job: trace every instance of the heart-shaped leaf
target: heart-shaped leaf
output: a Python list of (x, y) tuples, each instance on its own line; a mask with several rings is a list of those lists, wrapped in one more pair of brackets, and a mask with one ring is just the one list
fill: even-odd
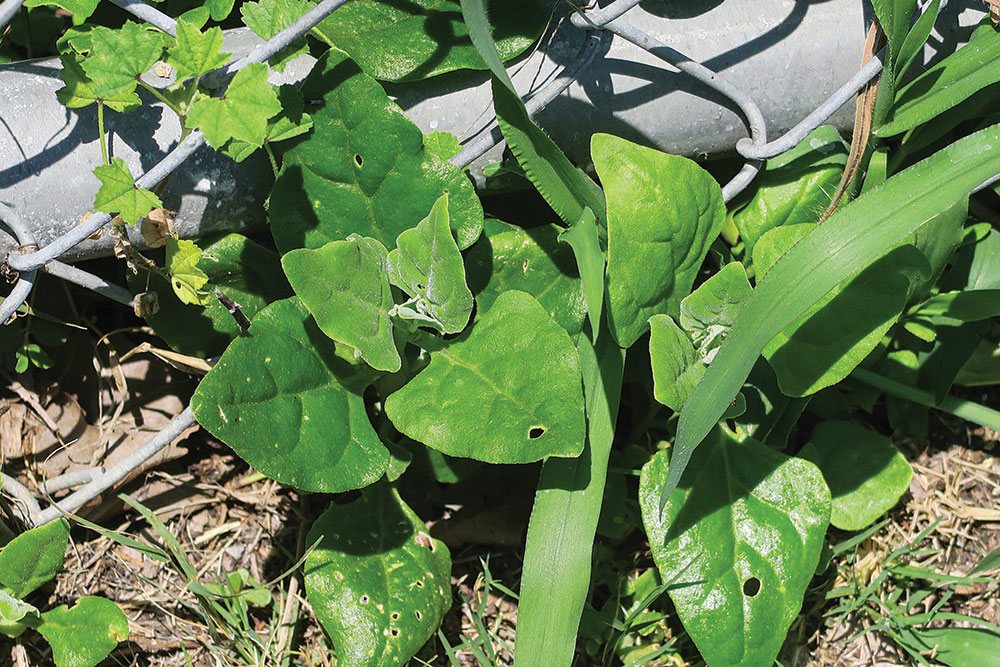
[(853, 531), (865, 528), (894, 506), (908, 487), (913, 473), (910, 465), (889, 439), (854, 423), (837, 421), (827, 421), (819, 424), (814, 430), (809, 442), (801, 451), (800, 456), (815, 463), (823, 473), (833, 498), (831, 523), (839, 529)]
[(42, 622), (36, 629), (44, 636), (51, 646), (56, 667), (85, 667), (98, 664), (108, 656), (118, 643), (127, 639), (129, 632), (128, 619), (118, 606), (109, 600), (99, 597), (87, 596), (82, 598), (71, 608), (64, 605), (42, 614)]
[(396, 242), (396, 248), (388, 254), (389, 280), (412, 297), (408, 302), (396, 307), (396, 314), (405, 319), (412, 319), (432, 327), (445, 334), (457, 333), (464, 329), (472, 312), (473, 297), (467, 286), (463, 259), (450, 230), (448, 210), (448, 197), (445, 193), (435, 203), (429, 215), (414, 228), (401, 233)]
[(370, 667), (405, 664), (433, 634), (451, 603), (449, 587), (451, 562), (447, 547), (427, 534), (423, 523), (388, 483), (380, 482), (364, 490), (360, 498), (347, 505), (333, 504), (317, 519), (306, 540), (311, 544), (321, 539), (319, 546), (309, 554), (304, 565), (305, 581), (310, 603), (318, 619), (333, 641), (339, 666), (348, 667)]
[(605, 190), (608, 220), (607, 309), (609, 328), (621, 347), (630, 347), (648, 328), (648, 319), (657, 314), (678, 315), (680, 300), (687, 296), (710, 245), (718, 235), (725, 218), (725, 210), (720, 187), (708, 173), (689, 159), (670, 155), (607, 134), (595, 134), (591, 143), (592, 158)]
[(555, 322), (535, 299), (525, 292), (509, 291), (497, 298), (492, 307), (459, 338), (442, 349), (431, 353), (431, 363), (406, 385), (385, 399), (385, 412), (400, 432), (443, 453), (495, 463), (528, 463), (550, 456), (575, 457), (583, 450), (585, 431), (583, 396), (578, 352), (564, 329)]
[(482, 208), (470, 180), (463, 172), (424, 148), (422, 131), (401, 112), (375, 80), (364, 74), (343, 52), (333, 49), (319, 59), (301, 88), (314, 126), (309, 138), (288, 150), (271, 196), (272, 233), (280, 252), (302, 247), (315, 248), (346, 238), (351, 232), (374, 238), (392, 250), (400, 233), (417, 225), (444, 191), (448, 191), (450, 222), (459, 247), (465, 249), (479, 237), (483, 220)]
[(393, 372), (400, 370), (401, 360), (393, 339), (392, 326), (389, 313), (394, 305), (387, 270), (388, 252), (377, 240), (353, 234), (347, 240), (331, 242), (316, 250), (304, 249), (293, 250), (282, 257), (282, 265), (291, 285), (315, 319), (321, 330), (332, 339), (356, 348), (364, 360), (375, 369)]
[(0, 584), (10, 590), (14, 597), (23, 598), (51, 579), (62, 567), (69, 537), (69, 523), (64, 519), (59, 519), (23, 533), (7, 544), (0, 553)]
[(789, 627), (801, 608), (803, 596), (818, 562), (830, 514), (830, 493), (819, 470), (812, 463), (783, 455), (749, 438), (738, 444), (716, 428), (696, 451), (677, 488), (660, 513), (660, 494), (668, 472), (667, 451), (658, 452), (642, 469), (639, 496), (643, 519), (655, 563), (663, 581), (672, 583), (669, 592), (684, 626), (709, 665), (770, 666), (779, 651)]
[(198, 422), (258, 470), (283, 483), (305, 490), (330, 493), (363, 487), (380, 478), (390, 458), (368, 419), (362, 392), (373, 377), (369, 368), (352, 366), (337, 358), (334, 343), (321, 332), (304, 306), (296, 299), (286, 299), (269, 305), (254, 317), (248, 333), (235, 339), (192, 396), (191, 405)]

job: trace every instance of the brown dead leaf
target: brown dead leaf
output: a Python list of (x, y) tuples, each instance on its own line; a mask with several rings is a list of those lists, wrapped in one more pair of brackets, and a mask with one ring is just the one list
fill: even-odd
[(147, 217), (142, 220), (140, 226), (140, 230), (144, 240), (150, 248), (157, 248), (165, 246), (169, 237), (174, 233), (174, 229), (173, 220), (176, 212), (167, 210), (163, 208), (154, 208)]

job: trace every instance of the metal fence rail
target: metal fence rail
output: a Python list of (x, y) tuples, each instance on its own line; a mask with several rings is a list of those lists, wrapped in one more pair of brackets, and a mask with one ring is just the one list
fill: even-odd
[[(625, 16), (640, 0), (616, 0), (603, 8), (590, 7), (572, 15), (571, 24), (588, 34), (575, 60), (526, 101), (530, 115), (537, 113), (586, 72), (587, 66), (595, 60), (602, 44), (614, 36), (629, 41), (737, 104), (750, 136), (733, 146), (746, 161), (743, 169), (722, 189), (727, 202), (750, 185), (765, 160), (794, 147), (810, 132), (825, 122), (882, 69), (881, 54), (870, 62), (784, 136), (769, 142), (764, 117), (753, 97), (745, 92), (741, 87), (630, 24)], [(127, 304), (132, 302), (128, 291), (77, 268), (58, 263), (58, 259), (111, 221), (110, 214), (97, 213), (39, 249), (30, 229), (11, 208), (0, 203), (0, 221), (15, 236), (20, 247), (5, 259), (6, 268), (19, 274), (11, 294), (0, 305), (0, 322), (6, 322), (28, 297), (39, 269)], [(28, 525), (39, 525), (74, 511), (124, 478), (195, 422), (188, 407), (137, 452), (111, 469), (96, 468), (84, 475), (73, 473), (47, 481), (47, 490), (83, 484), (69, 496), (43, 510), (35, 496), (13, 479), (3, 476), (3, 489)], [(234, 74), (249, 63), (263, 62), (316, 25), (348, 0), (323, 0), (293, 24), (245, 55), (203, 77), (204, 82), (221, 93)], [(152, 189), (183, 164), (205, 141), (201, 133), (195, 130), (158, 162), (135, 180), (139, 187)], [(495, 119), (463, 146), (462, 152), (451, 161), (459, 167), (466, 166), (502, 141)], [(174, 34), (176, 21), (140, 0), (112, 0), (116, 5), (165, 32)], [(4, 0), (0, 5), (0, 30), (16, 14), (24, 0)]]

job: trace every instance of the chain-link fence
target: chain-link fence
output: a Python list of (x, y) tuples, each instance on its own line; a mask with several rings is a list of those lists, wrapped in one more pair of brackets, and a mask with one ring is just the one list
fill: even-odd
[[(603, 55), (610, 40), (624, 39), (713, 91), (728, 103), (735, 104), (742, 116), (749, 136), (737, 141), (733, 149), (746, 163), (722, 189), (727, 202), (749, 186), (766, 160), (792, 148), (854, 98), (862, 88), (882, 71), (882, 52), (874, 55), (830, 96), (781, 137), (769, 138), (764, 115), (753, 96), (739, 82), (730, 80), (630, 23), (627, 13), (638, 5), (640, 0), (616, 0), (602, 8), (594, 6), (572, 13), (568, 23), (585, 34), (578, 52), (525, 101), (530, 114), (535, 115), (587, 73), (589, 67)], [(97, 212), (41, 246), (30, 228), (13, 208), (0, 202), (0, 220), (15, 238), (18, 247), (4, 259), (4, 270), (17, 279), (9, 296), (0, 303), (0, 321), (9, 321), (31, 292), (39, 270), (97, 292), (126, 306), (134, 305), (130, 291), (60, 260), (113, 220), (111, 215)], [(126, 477), (195, 422), (190, 407), (174, 417), (160, 433), (115, 466), (74, 472), (46, 482), (44, 491), (80, 487), (56, 504), (43, 509), (34, 495), (15, 480), (3, 474), (3, 493), (13, 499), (25, 523), (38, 526), (77, 509)], [(348, 0), (322, 0), (285, 30), (204, 77), (201, 82), (221, 95), (236, 72), (250, 63), (262, 63), (314, 27)], [(201, 132), (193, 131), (160, 160), (136, 179), (136, 187), (152, 189), (177, 170), (206, 142)], [(466, 167), (501, 142), (502, 138), (495, 118), (482, 124), (451, 163)], [(174, 36), (177, 22), (155, 8), (138, 0), (111, 0), (127, 12)], [(4, 0), (0, 5), (0, 29), (19, 11), (24, 0)]]

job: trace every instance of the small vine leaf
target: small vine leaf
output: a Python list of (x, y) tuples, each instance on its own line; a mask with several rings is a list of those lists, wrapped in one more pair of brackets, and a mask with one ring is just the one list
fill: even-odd
[(91, 53), (82, 63), (82, 68), (94, 83), (94, 93), (100, 97), (111, 97), (135, 91), (137, 78), (152, 68), (161, 58), (164, 46), (163, 35), (147, 26), (127, 20), (120, 29), (115, 30), (101, 26), (95, 27), (91, 32)]
[(278, 250), (283, 253), (298, 248), (317, 248), (355, 232), (378, 240), (387, 248), (392, 250), (399, 235), (422, 220), (438, 198), (447, 190), (450, 223), (460, 250), (468, 247), (478, 239), (483, 225), (483, 208), (467, 175), (426, 148), (421, 130), (409, 120), (375, 80), (366, 75), (342, 52), (333, 48), (321, 57), (301, 87), (313, 125), (308, 141), (295, 142), (284, 155), (282, 167), (271, 194), (271, 211), (281, 211), (281, 223), (270, 226)]
[[(267, 121), (264, 141), (269, 144), (293, 138), (306, 133), (312, 128), (313, 124), (311, 117), (304, 112), (304, 103), (301, 92), (295, 85), (282, 85), (278, 90), (278, 96), (282, 109), (280, 113)], [(244, 141), (233, 139), (226, 144), (222, 152), (239, 163), (243, 161), (259, 148)]]
[(317, 250), (307, 249), (294, 250), (282, 256), (282, 265), (291, 285), (324, 333), (332, 339), (358, 349), (363, 360), (375, 369), (396, 373), (401, 367), (401, 359), (394, 340), (390, 311), (394, 307), (387, 267), (389, 253), (377, 240), (352, 234), (347, 240), (330, 242)]
[(47, 5), (59, 7), (73, 15), (74, 23), (78, 24), (83, 22), (92, 15), (99, 3), (99, 0), (26, 0), (23, 5), (28, 8), (32, 8)]
[(232, 54), (220, 51), (223, 45), (222, 29), (214, 27), (202, 32), (196, 24), (182, 19), (177, 22), (177, 36), (176, 45), (167, 48), (167, 62), (176, 69), (178, 82), (190, 77), (198, 77), (226, 63)]
[(609, 328), (620, 346), (629, 348), (648, 328), (648, 319), (656, 314), (678, 315), (681, 300), (687, 296), (711, 244), (719, 234), (725, 218), (725, 210), (720, 187), (708, 173), (690, 159), (669, 155), (607, 134), (595, 134), (591, 142), (592, 158), (606, 193), (608, 218), (607, 306)]
[(198, 422), (230, 447), (254, 468), (280, 482), (304, 490), (329, 493), (341, 492), (367, 486), (383, 475), (390, 457), (369, 421), (362, 392), (375, 376), (366, 366), (352, 366), (337, 357), (334, 344), (319, 329), (305, 307), (295, 298), (274, 302), (256, 314), (247, 333), (234, 339), (213, 369), (201, 381), (190, 402)]
[(766, 667), (772, 664), (800, 607), (808, 584), (818, 563), (830, 515), (830, 493), (819, 470), (811, 462), (785, 456), (749, 438), (738, 443), (716, 428), (695, 452), (675, 492), (670, 496), (661, 515), (660, 494), (668, 472), (667, 451), (658, 452), (641, 470), (639, 497), (642, 516), (655, 563), (684, 626), (709, 665), (737, 665)]
[(430, 153), (442, 161), (447, 161), (459, 154), (462, 148), (457, 136), (445, 131), (436, 130), (424, 135), (424, 146)]
[(560, 226), (548, 225), (527, 230), (503, 223), (496, 223), (467, 253), (465, 262), (469, 285), (475, 296), (479, 316), (488, 311), (499, 296), (507, 291), (517, 290), (529, 293), (540, 303), (549, 315), (573, 337), (581, 331), (583, 320), (587, 313), (583, 287), (571, 248), (559, 242)]
[(400, 432), (446, 454), (495, 463), (529, 463), (549, 456), (574, 457), (582, 452), (585, 433), (584, 406), (578, 353), (567, 333), (530, 294), (509, 290), (496, 299), (491, 308), (457, 339), (431, 355), (430, 364), (413, 379), (386, 399), (385, 412)]
[(43, 525), (23, 533), (7, 544), (0, 553), (0, 585), (8, 589), (15, 598), (23, 598), (54, 577), (62, 567), (69, 537), (69, 524), (64, 518), (51, 523)]
[(62, 606), (43, 613), (41, 624), (36, 628), (51, 645), (56, 667), (83, 667), (97, 664), (104, 660), (118, 644), (128, 638), (129, 626), (127, 617), (115, 603), (102, 597), (87, 596), (78, 600), (73, 607)]
[[(314, 6), (307, 0), (261, 0), (257, 2), (245, 2), (241, 4), (240, 11), (244, 24), (263, 39), (270, 39), (287, 27)], [(267, 60), (269, 65), (278, 72), (282, 71), (286, 63), (301, 54), (307, 53), (308, 49), (305, 38), (299, 38)]]
[(75, 52), (69, 51), (61, 54), (60, 59), (62, 63), (61, 76), (66, 84), (55, 92), (59, 101), (69, 108), (82, 108), (94, 103), (100, 98), (105, 105), (118, 112), (130, 112), (141, 106), (141, 100), (134, 91), (124, 91), (112, 96), (98, 96), (94, 91), (95, 84), (85, 73), (82, 66), (85, 57)]
[(232, 10), (234, 4), (234, 0), (206, 0), (205, 5), (209, 10), (211, 18), (215, 21), (221, 21), (227, 18)]
[(388, 274), (390, 282), (405, 291), (412, 298), (407, 303), (396, 307), (396, 315), (404, 319), (411, 319), (434, 328), (444, 334), (458, 333), (464, 329), (472, 312), (473, 297), (467, 286), (463, 259), (451, 232), (448, 211), (448, 197), (446, 192), (435, 203), (429, 215), (414, 228), (401, 233), (396, 242), (396, 248), (388, 254)]
[(193, 305), (207, 305), (212, 298), (208, 291), (202, 289), (208, 282), (208, 276), (198, 265), (202, 255), (202, 251), (195, 242), (171, 236), (166, 240), (166, 269), (171, 277), (171, 285), (175, 294), (183, 303)]
[(201, 130), (209, 144), (219, 150), (229, 139), (237, 139), (257, 147), (263, 146), (268, 119), (280, 112), (281, 108), (275, 88), (267, 81), (268, 67), (261, 63), (252, 63), (239, 71), (226, 89), (224, 98), (203, 97), (192, 104), (186, 120), (189, 127)]
[(312, 526), (306, 541), (320, 544), (307, 556), (304, 566), (307, 594), (318, 619), (333, 641), (339, 664), (345, 667), (370, 667), (405, 664), (434, 633), (451, 604), (450, 585), (451, 558), (446, 546), (426, 533), (424, 524), (388, 483), (382, 481), (363, 490), (360, 498), (347, 505), (332, 504)]
[[(389, 4), (375, 0), (355, 0), (322, 21), (312, 33), (328, 44), (344, 50), (370, 75), (383, 81), (418, 80), (458, 69), (486, 69), (485, 65), (469, 38), (468, 29), (459, 12), (458, 3), (451, 0), (412, 0), (406, 3)], [(529, 47), (545, 29), (550, 14), (530, 0), (490, 0), (493, 35), (503, 60), (514, 58)]]
[(801, 457), (814, 463), (820, 468), (833, 496), (831, 523), (842, 530), (854, 531), (865, 528), (894, 506), (909, 487), (912, 471), (910, 465), (888, 438), (853, 423), (840, 421), (824, 421), (815, 428), (809, 442), (800, 453)]
[(94, 209), (112, 214), (118, 213), (126, 223), (133, 224), (148, 214), (152, 209), (162, 207), (162, 202), (153, 192), (136, 186), (133, 176), (122, 158), (111, 158), (110, 164), (100, 166), (94, 169), (94, 174), (102, 183), (95, 197)]

